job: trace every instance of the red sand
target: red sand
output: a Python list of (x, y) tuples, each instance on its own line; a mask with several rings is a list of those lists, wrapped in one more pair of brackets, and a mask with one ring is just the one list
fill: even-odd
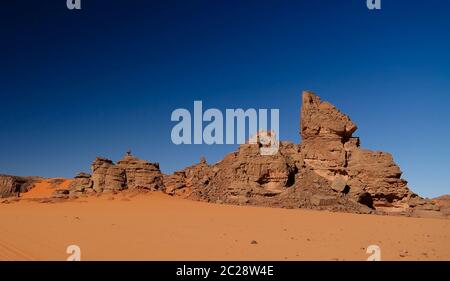
[[(66, 248), (72, 244), (81, 246), (81, 260), (367, 260), (366, 249), (371, 244), (380, 245), (382, 260), (450, 260), (450, 220), (361, 215), (303, 210), (296, 210), (211, 204), (175, 198), (159, 193), (153, 193), (133, 197), (125, 193), (120, 195), (85, 198), (62, 203), (41, 203), (24, 200), (9, 204), (0, 204), (0, 260), (67, 260)], [(250, 244), (253, 239), (258, 244)]]
[(35, 184), (33, 188), (29, 191), (21, 194), (22, 199), (23, 198), (46, 198), (51, 197), (53, 192), (57, 189), (65, 189), (69, 187), (69, 184), (73, 181), (69, 179), (57, 178), (53, 178), (55, 179), (49, 179), (41, 181)]

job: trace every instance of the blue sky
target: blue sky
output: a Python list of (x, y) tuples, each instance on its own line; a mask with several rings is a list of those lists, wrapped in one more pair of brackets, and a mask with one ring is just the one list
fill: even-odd
[(411, 189), (422, 195), (431, 197), (450, 192), (449, 160), (450, 156), (450, 112), (448, 106), (450, 98), (450, 2), (445, 0), (384, 0), (380, 11), (367, 10), (365, 0), (334, 1), (330, 0), (288, 1), (263, 0), (167, 1), (118, 1), (82, 0), (82, 11), (68, 11), (63, 0), (30, 1), (18, 0), (3, 4), (0, 13), (0, 156), (0, 173), (20, 175), (62, 176), (71, 177), (79, 171), (88, 171), (92, 161), (97, 155), (119, 160), (128, 148), (141, 158), (160, 163), (163, 172), (171, 172), (197, 162), (202, 154), (213, 163), (235, 149), (235, 145), (195, 145), (175, 146), (169, 137), (174, 123), (170, 121), (171, 112), (179, 107), (193, 110), (193, 100), (202, 100), (204, 108), (280, 108), (280, 139), (299, 142), (300, 92), (306, 89), (312, 90), (351, 116), (359, 128), (355, 135), (360, 136), (364, 148), (391, 152), (402, 169)]

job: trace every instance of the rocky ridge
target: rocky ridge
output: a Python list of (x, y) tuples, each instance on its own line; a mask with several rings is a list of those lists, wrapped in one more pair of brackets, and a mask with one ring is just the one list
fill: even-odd
[[(278, 154), (268, 156), (259, 154), (260, 143), (249, 143), (241, 145), (238, 150), (227, 155), (220, 162), (210, 165), (203, 156), (199, 163), (169, 175), (162, 174), (158, 163), (152, 163), (139, 159), (128, 152), (126, 156), (116, 164), (111, 160), (104, 158), (96, 158), (91, 167), (92, 175), (81, 173), (76, 176), (69, 189), (55, 192), (55, 196), (66, 196), (80, 194), (98, 194), (110, 192), (117, 193), (125, 190), (148, 191), (161, 190), (170, 195), (217, 203), (269, 206), (288, 208), (306, 208), (359, 213), (398, 214), (407, 215), (424, 214), (435, 216), (442, 207), (434, 201), (422, 198), (409, 189), (400, 169), (389, 153), (363, 149), (359, 138), (354, 135), (358, 128), (347, 115), (328, 102), (323, 101), (314, 93), (307, 91), (302, 93), (302, 103), (300, 129), (302, 140), (300, 144), (280, 142)], [(8, 179), (0, 177), (0, 194), (11, 195), (12, 186)]]

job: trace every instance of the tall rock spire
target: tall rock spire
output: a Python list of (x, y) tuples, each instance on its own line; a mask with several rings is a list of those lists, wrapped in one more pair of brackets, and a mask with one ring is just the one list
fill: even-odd
[(323, 101), (312, 92), (307, 91), (302, 93), (301, 129), (302, 143), (301, 152), (306, 168), (331, 182), (331, 187), (336, 191), (348, 193), (358, 201), (367, 205), (377, 204), (388, 205), (403, 202), (413, 194), (406, 186), (407, 182), (401, 178), (402, 173), (389, 153), (366, 150), (360, 148), (359, 138), (353, 137), (353, 133), (358, 129), (348, 116), (344, 114), (331, 104)]

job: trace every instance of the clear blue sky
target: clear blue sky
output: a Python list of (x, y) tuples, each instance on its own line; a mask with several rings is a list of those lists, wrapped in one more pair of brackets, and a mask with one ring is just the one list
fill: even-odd
[(313, 90), (348, 114), (359, 127), (357, 133), (366, 148), (391, 152), (415, 192), (430, 197), (450, 192), (450, 109), (450, 0), (382, 0), (382, 11), (371, 11), (366, 8), (365, 0), (327, 1), (236, 0), (118, 1), (82, 0), (83, 11), (68, 11), (64, 0), (29, 1), (17, 0), (0, 4), (0, 173), (20, 175), (73, 176), (79, 171), (89, 171), (92, 160), (98, 155), (118, 160), (128, 148), (141, 158), (160, 163), (163, 172), (171, 172), (197, 162), (202, 154), (212, 163), (237, 147), (232, 145), (205, 146), (199, 145), (175, 146), (170, 139), (171, 128), (170, 113), (177, 108), (184, 107), (192, 110), (194, 100), (202, 100), (205, 108), (279, 108), (281, 139), (299, 142), (300, 92), (305, 89)]

